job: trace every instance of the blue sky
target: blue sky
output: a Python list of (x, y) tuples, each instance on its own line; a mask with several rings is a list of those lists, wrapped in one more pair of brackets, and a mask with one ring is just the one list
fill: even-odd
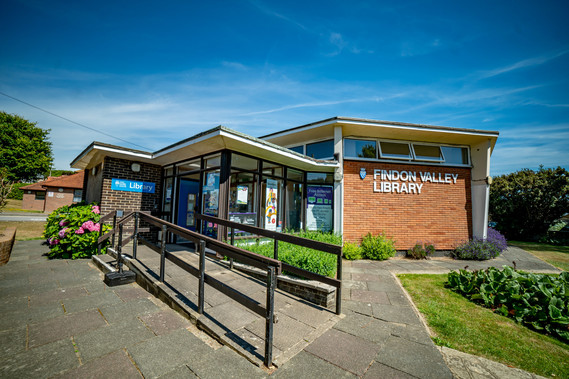
[(134, 144), (88, 130), (0, 94), (0, 110), (21, 116), (51, 130), (56, 168), (63, 169), (93, 140), (153, 151), (219, 124), (256, 136), (335, 116), (354, 117), (500, 131), (501, 135), (493, 153), (492, 172), (493, 176), (526, 168), (569, 166), (569, 21), (569, 1), (392, 1), (102, 1), (95, 2), (4, 0), (2, 8), (0, 67), (0, 92)]

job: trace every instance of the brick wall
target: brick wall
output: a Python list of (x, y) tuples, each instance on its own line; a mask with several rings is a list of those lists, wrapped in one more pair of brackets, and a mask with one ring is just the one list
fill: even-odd
[[(118, 209), (126, 211), (136, 210), (147, 211), (153, 211), (159, 204), (159, 200), (161, 184), (161, 166), (137, 162), (141, 167), (140, 172), (132, 172), (131, 167), (132, 161), (124, 160), (110, 157), (106, 157), (104, 163), (102, 173), (101, 213), (106, 214), (113, 210)], [(156, 184), (154, 194), (135, 192), (117, 191), (111, 189), (111, 178), (139, 181), (152, 182)]]
[[(346, 241), (360, 242), (362, 237), (369, 232), (376, 235), (382, 232), (396, 240), (396, 247), (399, 251), (408, 249), (418, 242), (433, 242), (437, 250), (449, 250), (471, 237), (472, 223), (471, 178), (470, 168), (458, 168), (418, 165), (408, 165), (351, 161), (344, 161), (344, 215), (343, 236)], [(404, 182), (409, 190), (409, 183), (415, 183), (414, 190), (418, 192), (417, 185), (422, 185), (420, 193), (382, 193), (374, 192), (374, 173), (375, 169), (416, 172), (417, 181), (393, 180), (401, 187)], [(445, 179), (453, 182), (452, 175), (457, 175), (455, 184), (444, 183), (422, 182), (420, 172), (428, 172), (434, 175), (437, 180), (445, 178), (445, 174), (452, 174)], [(365, 168), (367, 175), (363, 181), (360, 177), (360, 168)], [(377, 178), (377, 189), (381, 189), (381, 178)]]
[(73, 204), (74, 193), (74, 189), (62, 188), (62, 191), (59, 191), (60, 188), (56, 187), (46, 187), (45, 210), (46, 213), (50, 213), (54, 210), (63, 206)]
[[(45, 201), (43, 200), (37, 200), (35, 199), (36, 195), (36, 191), (30, 190), (24, 190), (22, 206), (22, 209), (44, 211), (44, 207)], [(32, 193), (27, 193), (30, 192)]]

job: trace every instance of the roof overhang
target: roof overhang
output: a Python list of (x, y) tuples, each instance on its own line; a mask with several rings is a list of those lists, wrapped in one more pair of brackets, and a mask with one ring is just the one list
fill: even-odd
[(104, 160), (104, 158), (108, 156), (117, 158), (143, 162), (152, 163), (152, 153), (136, 150), (127, 149), (122, 147), (97, 142), (93, 142), (71, 162), (70, 166), (73, 168), (84, 169), (90, 169)]
[(342, 126), (342, 137), (357, 137), (427, 142), (431, 143), (474, 146), (489, 141), (493, 150), (500, 132), (427, 125), (362, 119), (341, 117), (335, 117), (329, 119), (301, 126), (264, 136), (260, 138), (282, 146), (292, 146), (310, 141), (315, 141), (333, 137), (335, 126)]

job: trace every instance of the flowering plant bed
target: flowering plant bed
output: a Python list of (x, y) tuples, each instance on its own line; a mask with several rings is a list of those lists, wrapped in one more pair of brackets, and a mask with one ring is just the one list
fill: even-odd
[[(47, 255), (51, 258), (64, 258), (69, 259), (88, 258), (97, 253), (97, 241), (101, 227), (99, 223), (100, 217), (100, 208), (95, 204), (87, 205), (81, 203), (73, 205), (65, 206), (57, 209), (49, 215), (43, 235), (50, 247), (50, 251)], [(110, 229), (110, 226), (102, 225), (104, 232)]]

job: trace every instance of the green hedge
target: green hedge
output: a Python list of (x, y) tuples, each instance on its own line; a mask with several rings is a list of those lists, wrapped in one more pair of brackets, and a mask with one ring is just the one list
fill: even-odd
[[(330, 277), (335, 277), (337, 264), (337, 259), (336, 255), (302, 247), (297, 245), (283, 242), (279, 242), (278, 256), (280, 261), (311, 272)], [(253, 244), (245, 242), (236, 243), (236, 246), (261, 255), (272, 258), (274, 255), (274, 246), (272, 241), (259, 241)], [(341, 245), (342, 239), (341, 235), (311, 231), (304, 232), (294, 233), (295, 236), (337, 245)]]

